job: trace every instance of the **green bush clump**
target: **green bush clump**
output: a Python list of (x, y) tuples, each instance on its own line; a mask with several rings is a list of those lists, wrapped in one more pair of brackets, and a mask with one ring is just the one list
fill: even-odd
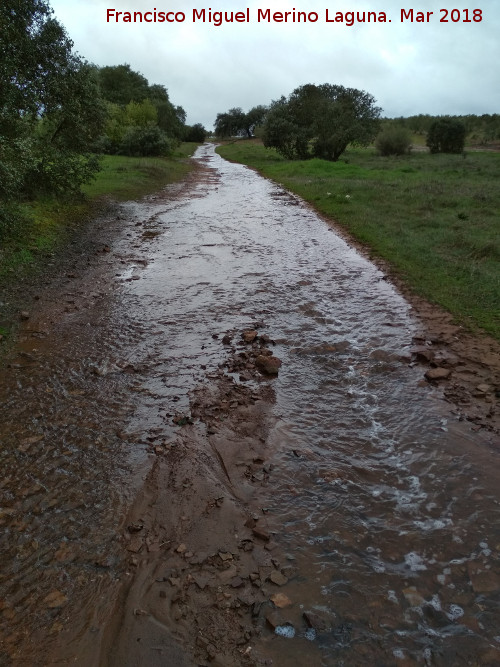
[(376, 148), (379, 154), (383, 156), (402, 155), (409, 153), (411, 149), (411, 133), (406, 129), (402, 127), (386, 127), (377, 137), (375, 143)]
[(134, 157), (157, 156), (166, 156), (172, 153), (175, 142), (170, 138), (157, 126), (152, 125), (148, 127), (140, 127), (134, 126), (128, 129), (121, 143), (119, 152), (123, 155)]
[(462, 153), (464, 149), (466, 133), (466, 129), (463, 123), (457, 120), (449, 118), (442, 118), (433, 122), (429, 130), (427, 137), (427, 145), (432, 153), (450, 153), (455, 154)]

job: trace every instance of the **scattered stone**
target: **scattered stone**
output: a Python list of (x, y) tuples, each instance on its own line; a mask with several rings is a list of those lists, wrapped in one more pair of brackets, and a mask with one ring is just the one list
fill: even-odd
[(257, 331), (253, 330), (247, 330), (249, 331), (245, 331), (242, 333), (242, 337), (245, 343), (250, 343), (254, 342), (257, 337), (258, 333)]
[(281, 586), (285, 585), (288, 581), (287, 577), (285, 577), (282, 573), (277, 570), (275, 570), (269, 575), (269, 580), (276, 585)]
[(172, 577), (168, 577), (168, 580), (170, 584), (174, 587), (176, 587), (180, 586), (180, 578), (170, 576)]
[(222, 560), (223, 561), (228, 561), (233, 559), (233, 557), (232, 553), (228, 552), (219, 552), (219, 556)]
[(204, 590), (208, 584), (209, 578), (205, 576), (198, 574), (193, 574), (192, 577), (193, 580), (200, 590)]
[(222, 343), (225, 345), (229, 345), (231, 343), (232, 339), (229, 335), (226, 334), (222, 339)]
[(292, 605), (292, 601), (285, 594), (281, 593), (277, 593), (269, 597), (276, 607), (280, 608), (284, 608), (288, 606)]
[(165, 590), (160, 590), (159, 593), (159, 597), (163, 599), (167, 598), (167, 594)]
[(253, 603), (251, 611), (252, 617), (257, 618), (260, 614), (260, 612), (263, 604), (261, 601), (257, 601)]
[(145, 526), (141, 523), (136, 522), (138, 523), (133, 523), (128, 526), (127, 528), (130, 533), (136, 533), (141, 531), (144, 527)]
[(134, 615), (137, 616), (149, 616), (149, 613), (145, 610), (139, 608), (135, 608), (133, 612)]
[(139, 553), (141, 550), (143, 546), (143, 541), (142, 539), (139, 535), (135, 535), (130, 541), (127, 546), (127, 550), (130, 552), (135, 553)]
[(179, 414), (173, 417), (172, 422), (177, 425), (179, 426), (183, 426), (189, 424), (194, 424), (192, 419), (189, 415), (185, 415)]
[(24, 321), (28, 320), (30, 317), (30, 315), (28, 311), (21, 311), (20, 314), (20, 319)]
[(260, 539), (265, 541), (269, 541), (270, 537), (270, 535), (268, 531), (264, 528), (262, 527), (256, 526), (252, 529), (252, 534), (253, 532), (254, 536)]
[(275, 611), (271, 611), (266, 614), (266, 621), (270, 627), (273, 631), (282, 624), (283, 621), (281, 616), (279, 612)]
[(432, 350), (427, 347), (423, 346), (417, 346), (410, 350), (411, 354), (417, 359), (415, 360), (425, 363), (430, 363), (434, 358), (434, 354)]
[(255, 362), (256, 367), (263, 373), (269, 375), (277, 375), (282, 364), (281, 360), (276, 357), (272, 356), (268, 356), (260, 354), (256, 357)]
[(243, 586), (244, 584), (244, 580), (239, 577), (235, 577), (230, 583), (231, 587), (234, 588), (239, 588)]
[(114, 562), (113, 558), (109, 555), (96, 560), (94, 565), (98, 568), (107, 569), (112, 567), (114, 563)]
[(478, 392), (486, 394), (487, 393), (491, 391), (491, 386), (487, 384), (483, 383), (476, 387), (476, 389)]
[(45, 597), (43, 602), (51, 609), (59, 608), (67, 603), (68, 599), (64, 594), (57, 590), (54, 590)]
[(183, 543), (182, 543), (176, 548), (176, 552), (180, 554), (182, 554), (186, 552), (187, 548), (185, 544)]
[(435, 381), (445, 379), (449, 377), (451, 373), (451, 369), (441, 368), (433, 368), (428, 370), (425, 374), (425, 378), (429, 381)]
[(330, 630), (331, 626), (329, 622), (324, 618), (315, 612), (310, 611), (306, 611), (302, 614), (305, 620), (309, 627), (312, 628), (318, 632), (325, 632)]

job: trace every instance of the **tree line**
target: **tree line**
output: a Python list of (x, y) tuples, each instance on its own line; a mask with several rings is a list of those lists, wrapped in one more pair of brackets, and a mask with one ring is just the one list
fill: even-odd
[(390, 119), (381, 117), (381, 111), (372, 95), (364, 91), (326, 83), (321, 85), (307, 84), (296, 88), (288, 97), (284, 96), (267, 106), (261, 105), (253, 108), (246, 114), (239, 106), (217, 115), (214, 127), (218, 138), (259, 136), (266, 147), (275, 149), (286, 159), (306, 159), (314, 157), (335, 161), (339, 159), (349, 145), (367, 146), (373, 143), (380, 155), (400, 155), (410, 152), (412, 145), (412, 134), (422, 134), (426, 136), (426, 143), (431, 153), (463, 153), (466, 137), (473, 143), (484, 144), (500, 139), (500, 115), (436, 116), (420, 115)]
[(73, 43), (60, 23), (55, 18), (47, 0), (3, 0), (0, 7), (0, 237), (8, 233), (19, 217), (17, 203), (43, 195), (73, 195), (79, 192), (82, 184), (91, 180), (99, 169), (99, 153), (117, 153), (134, 156), (149, 155), (168, 155), (180, 140), (204, 141), (206, 132), (202, 125), (187, 126), (185, 110), (171, 102), (166, 88), (162, 85), (149, 83), (146, 78), (126, 64), (110, 67), (98, 67), (87, 62), (73, 51)]

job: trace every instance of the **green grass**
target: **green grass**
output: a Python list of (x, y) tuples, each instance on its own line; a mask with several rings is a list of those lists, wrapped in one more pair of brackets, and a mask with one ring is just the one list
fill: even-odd
[(500, 154), (492, 152), (470, 152), (466, 155), (431, 155), (425, 152), (416, 152), (409, 156), (384, 158), (377, 156), (373, 149), (349, 150), (337, 164), (316, 159), (304, 162), (283, 160), (275, 151), (266, 149), (256, 141), (238, 141), (217, 149), (223, 157), (249, 165), (312, 203), (318, 211), (336, 221), (377, 256), (389, 262), (395, 272), (416, 293), (448, 310), (461, 323), (473, 329), (479, 327), (500, 339), (500, 173)]

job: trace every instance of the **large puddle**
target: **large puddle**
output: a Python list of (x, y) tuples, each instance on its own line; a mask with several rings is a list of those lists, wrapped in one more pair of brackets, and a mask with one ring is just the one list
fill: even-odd
[[(134, 238), (117, 242), (114, 253), (122, 258), (115, 295), (101, 309), (93, 303), (91, 327), (78, 312), (58, 338), (26, 330), (20, 356), (2, 379), (1, 521), (3, 525), (0, 595), (5, 665), (25, 632), (40, 628), (57, 635), (62, 599), (77, 595), (98, 609), (98, 591), (118, 579), (116, 531), (132, 485), (129, 469), (146, 462), (149, 443), (175, 433), (172, 414), (189, 412), (189, 391), (206, 382), (226, 359), (221, 337), (228, 331), (241, 331), (257, 321), (276, 344), (274, 352), (284, 363), (275, 381), (277, 423), (269, 442), (270, 463), (262, 480), (261, 501), (282, 550), (288, 555), (290, 579), (283, 590), (294, 605), (282, 611), (283, 623), (274, 632), (266, 625), (254, 649), (279, 666), (428, 664), (500, 665), (500, 584), (499, 457), (491, 442), (452, 418), (438, 391), (419, 385), (423, 370), (408, 364), (412, 339), (421, 329), (410, 308), (377, 268), (364, 259), (301, 201), (247, 168), (224, 161), (207, 145), (196, 153), (207, 174), (186, 196), (127, 205), (127, 215), (138, 222)], [(306, 622), (302, 611), (314, 611), (320, 620)]]

